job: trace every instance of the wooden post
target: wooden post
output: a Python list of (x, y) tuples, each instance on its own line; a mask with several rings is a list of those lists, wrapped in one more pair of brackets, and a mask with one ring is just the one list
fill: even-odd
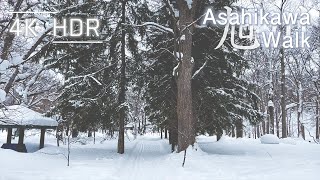
[(21, 145), (23, 144), (24, 138), (24, 130), (26, 129), (22, 128), (19, 128), (19, 137), (18, 144)]
[(42, 149), (44, 146), (45, 130), (43, 127), (41, 130), (40, 141), (40, 145), (39, 149)]
[(7, 131), (7, 144), (11, 144), (12, 134), (12, 128), (8, 128)]

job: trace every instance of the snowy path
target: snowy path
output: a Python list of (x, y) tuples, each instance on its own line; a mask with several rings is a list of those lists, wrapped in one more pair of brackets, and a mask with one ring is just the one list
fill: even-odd
[[(213, 137), (204, 137), (198, 136), (197, 141), (200, 148), (198, 151), (188, 150), (185, 168), (181, 167), (183, 159), (183, 153), (171, 153), (168, 140), (162, 140), (155, 134), (149, 134), (132, 141), (126, 141), (125, 146), (125, 154), (121, 155), (116, 152), (117, 148), (117, 140), (114, 139), (101, 142), (97, 140), (95, 145), (90, 141), (85, 145), (77, 144), (73, 144), (71, 150), (71, 158), (70, 167), (67, 167), (65, 158), (61, 155), (50, 155), (41, 153), (62, 153), (66, 152), (66, 146), (56, 147), (54, 136), (47, 136), (46, 146), (43, 150), (32, 153), (19, 153), (9, 150), (0, 149), (0, 180), (106, 180), (195, 180), (270, 180), (281, 180), (285, 179), (296, 180), (306, 179), (307, 180), (318, 180), (319, 169), (320, 165), (320, 145), (310, 143), (306, 141), (293, 140), (293, 144), (289, 141), (274, 145), (261, 144), (258, 140), (245, 138), (241, 139), (237, 139), (225, 137), (217, 143)], [(26, 138), (26, 142), (30, 145), (38, 146), (39, 137), (30, 136)], [(5, 135), (0, 135), (0, 144), (6, 140)]]
[(141, 179), (141, 175), (142, 176), (147, 179), (156, 179), (155, 175), (148, 172), (156, 170), (158, 165), (159, 167), (159, 162), (171, 152), (166, 148), (164, 148), (165, 142), (158, 138), (146, 137), (142, 137), (137, 139), (135, 143), (130, 150), (129, 149), (123, 160), (123, 164), (120, 168), (118, 173), (120, 174), (119, 179)]

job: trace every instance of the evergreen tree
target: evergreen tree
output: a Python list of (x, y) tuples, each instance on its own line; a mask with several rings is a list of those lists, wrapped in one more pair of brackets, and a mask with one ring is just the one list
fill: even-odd
[[(95, 125), (99, 124), (103, 126), (111, 125), (113, 130), (119, 130), (119, 134), (118, 153), (124, 153), (124, 126), (128, 116), (128, 103), (126, 99), (128, 83), (135, 82), (136, 69), (142, 61), (142, 57), (138, 46), (139, 42), (143, 40), (144, 28), (136, 26), (142, 23), (148, 16), (148, 10), (146, 2), (137, 0), (109, 1), (98, 0), (93, 2), (89, 1), (82, 3), (68, 1), (64, 4), (59, 0), (53, 7), (59, 7), (59, 13), (56, 14), (56, 18), (69, 17), (75, 17), (79, 18), (94, 17), (100, 20), (99, 32), (101, 32), (100, 37), (90, 36), (86, 36), (76, 39), (84, 41), (91, 40), (101, 40), (105, 42), (101, 44), (50, 44), (42, 49), (41, 53), (36, 58), (47, 57), (45, 63), (50, 65), (53, 68), (58, 68), (65, 78), (65, 84), (57, 108), (61, 112), (72, 113), (66, 117), (75, 128), (76, 126), (89, 128), (94, 125), (87, 120), (88, 114), (84, 112), (95, 110)], [(52, 37), (56, 41), (62, 41), (75, 40), (71, 37), (61, 37)]]
[[(223, 130), (229, 131), (235, 127), (242, 130), (243, 125), (242, 120), (247, 119), (252, 123), (258, 122), (262, 117), (257, 108), (257, 102), (258, 98), (253, 92), (253, 86), (242, 78), (244, 72), (248, 67), (247, 61), (242, 56), (243, 52), (234, 52), (231, 46), (225, 45), (223, 49), (214, 50), (222, 34), (222, 30), (216, 27), (208, 27), (206, 28), (195, 28), (193, 32), (192, 43), (192, 57), (194, 60), (194, 67), (192, 70), (192, 91), (193, 111), (195, 116), (192, 127), (196, 128), (194, 133), (206, 133), (222, 135)], [(149, 113), (155, 124), (165, 124), (169, 122), (168, 120), (177, 120), (177, 115), (174, 111), (182, 111), (177, 108), (177, 85), (176, 78), (172, 76), (172, 68), (174, 75), (179, 75), (180, 71), (176, 70), (179, 66), (179, 61), (174, 53), (176, 44), (177, 37), (173, 34), (160, 30), (153, 33), (149, 39), (152, 47), (150, 51), (152, 52), (151, 59), (151, 70), (147, 72), (150, 76), (149, 80), (148, 91)], [(166, 27), (170, 27), (174, 26), (175, 21), (169, 21), (173, 13), (167, 8), (159, 10), (159, 17), (154, 22)], [(210, 3), (206, 1), (202, 3), (197, 14), (199, 18), (205, 7), (210, 5), (218, 9), (232, 2), (220, 2)]]

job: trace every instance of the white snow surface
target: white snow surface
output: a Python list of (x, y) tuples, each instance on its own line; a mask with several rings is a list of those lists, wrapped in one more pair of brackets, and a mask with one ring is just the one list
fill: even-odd
[[(285, 179), (296, 180), (306, 179), (311, 180), (318, 180), (320, 161), (320, 145), (297, 139), (290, 139), (297, 142), (295, 145), (281, 143), (277, 145), (261, 144), (259, 139), (241, 138), (236, 139), (224, 136), (220, 141), (216, 142), (216, 136), (212, 137), (201, 136), (197, 137), (196, 149), (189, 147), (186, 160), (185, 167), (182, 169), (183, 153), (171, 153), (169, 144), (167, 140), (160, 139), (159, 134), (149, 134), (144, 136), (140, 136), (134, 141), (132, 136), (126, 137), (125, 148), (125, 154), (121, 155), (117, 154), (117, 139), (114, 139), (102, 141), (103, 135), (97, 132), (96, 144), (94, 144), (92, 138), (83, 137), (78, 139), (78, 143), (71, 144), (70, 165), (68, 168), (65, 157), (67, 150), (66, 146), (61, 143), (60, 147), (56, 147), (55, 143), (54, 132), (50, 134), (46, 134), (45, 148), (37, 152), (39, 137), (39, 132), (35, 130), (30, 131), (26, 131), (25, 141), (29, 152), (34, 153), (18, 153), (11, 150), (0, 149), (0, 179), (29, 180), (37, 179), (38, 180), (127, 180), (131, 179), (148, 180), (169, 180), (173, 179), (182, 180), (251, 180), (264, 179), (281, 180)], [(0, 143), (6, 141), (6, 132), (0, 133)]]
[(4, 90), (0, 89), (0, 103), (4, 102), (6, 98), (6, 92)]
[(5, 106), (7, 107), (1, 109), (0, 112), (0, 124), (5, 125), (21, 125), (40, 126), (57, 126), (58, 124), (56, 120), (46, 117), (45, 117), (41, 114), (28, 108), (21, 105), (13, 105), (11, 106)]
[(1, 60), (0, 58), (0, 72), (2, 72), (2, 73), (7, 70), (7, 69), (10, 65), (10, 62), (7, 60)]
[(261, 143), (264, 144), (279, 144), (279, 142), (280, 142), (278, 137), (276, 135), (270, 134), (267, 134), (263, 135), (260, 139)]

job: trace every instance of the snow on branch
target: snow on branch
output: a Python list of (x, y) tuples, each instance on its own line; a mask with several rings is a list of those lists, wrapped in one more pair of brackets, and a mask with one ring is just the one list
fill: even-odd
[(46, 36), (47, 38), (48, 33), (50, 33), (53, 29), (53, 27), (50, 27), (46, 29), (41, 35), (36, 38), (36, 40), (25, 55), (24, 54), (23, 60), (27, 61), (28, 60), (33, 56), (31, 56), (32, 54), (35, 55), (35, 54), (32, 53), (34, 53), (36, 49), (41, 43)]
[(173, 72), (173, 76), (177, 76), (178, 74), (178, 69), (180, 65), (180, 61), (177, 65), (177, 66), (174, 67)]
[(286, 106), (287, 111), (288, 109), (296, 107), (298, 105), (295, 103), (291, 103), (287, 105)]
[(176, 17), (179, 17), (179, 11), (174, 9), (173, 4), (168, 1), (170, 0), (164, 0), (164, 2), (170, 13), (175, 22), (177, 21)]
[(194, 79), (202, 70), (206, 65), (207, 63), (207, 59), (204, 64), (193, 74), (192, 79)]
[(199, 25), (195, 24), (204, 17), (202, 16), (205, 16), (205, 14), (202, 14), (201, 16), (186, 26), (180, 31), (183, 32), (189, 28), (189, 27), (193, 26), (198, 27)]
[[(131, 25), (137, 27), (148, 26), (152, 26), (158, 29), (159, 30), (164, 31), (162, 32), (167, 32), (173, 34), (174, 34), (174, 33), (173, 29), (163, 26), (154, 22), (146, 22), (140, 25)], [(127, 23), (126, 25), (128, 25)]]
[(96, 79), (96, 78), (92, 76), (87, 76), (89, 77), (95, 81), (98, 85), (102, 85), (102, 83)]

